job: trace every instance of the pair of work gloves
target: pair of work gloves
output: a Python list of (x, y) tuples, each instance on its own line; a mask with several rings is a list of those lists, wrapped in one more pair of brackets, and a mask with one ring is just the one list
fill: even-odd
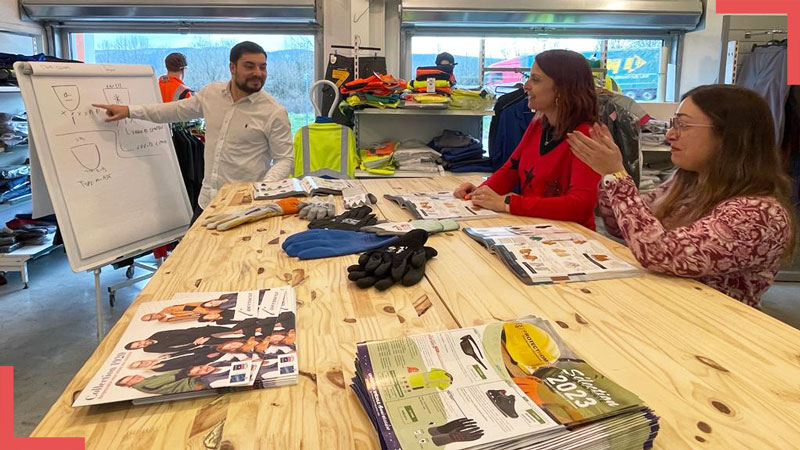
[(365, 289), (373, 286), (381, 291), (385, 290), (398, 283), (404, 286), (410, 286), (416, 284), (424, 277), (426, 262), (438, 254), (434, 248), (425, 246), (428, 236), (427, 232), (423, 230), (413, 230), (396, 240), (382, 247), (361, 254), (356, 265), (352, 265), (347, 268), (349, 280), (354, 281), (359, 288)]
[(325, 229), (338, 230), (359, 231), (364, 227), (376, 224), (378, 221), (370, 206), (361, 206), (361, 207), (350, 209), (337, 216), (311, 220), (308, 226), (309, 229)]
[(361, 228), (361, 230), (383, 236), (390, 235), (401, 236), (413, 230), (425, 230), (429, 235), (441, 232), (458, 230), (460, 227), (457, 221), (450, 219), (443, 219), (439, 220), (429, 219), (420, 219), (406, 222), (380, 222), (373, 225), (369, 225)]
[(348, 230), (328, 229), (311, 229), (289, 236), (281, 246), (288, 255), (302, 259), (315, 259), (363, 252), (358, 259), (358, 264), (348, 267), (348, 278), (361, 288), (375, 287), (380, 290), (384, 290), (398, 283), (408, 287), (423, 279), (426, 262), (437, 255), (437, 250), (425, 246), (428, 235), (424, 230), (413, 230), (402, 236), (379, 236), (375, 234)]
[[(458, 230), (460, 225), (453, 219), (433, 220), (429, 219), (421, 220), (415, 220), (408, 222), (379, 222), (369, 206), (361, 206), (356, 208), (350, 209), (337, 216), (310, 219), (309, 229), (318, 229), (322, 228), (342, 230), (359, 231), (374, 233), (380, 236), (401, 236), (415, 229), (425, 230), (429, 234), (434, 234), (440, 232)], [(303, 209), (301, 209), (299, 216), (303, 217)]]
[(287, 198), (263, 204), (244, 209), (236, 212), (219, 214), (208, 216), (200, 223), (207, 228), (222, 231), (230, 229), (243, 224), (271, 217), (298, 213), (299, 200), (295, 198)]
[(343, 190), (342, 193), (344, 205), (346, 209), (352, 209), (364, 206), (368, 206), (377, 203), (377, 198), (373, 193), (368, 193), (358, 186), (353, 186)]
[(329, 195), (324, 200), (314, 196), (310, 201), (298, 203), (298, 217), (310, 221), (334, 217), (335, 215), (334, 195)]
[[(311, 221), (323, 219), (329, 219), (335, 217), (334, 195), (329, 195), (324, 199), (313, 197), (309, 202), (301, 202), (298, 207), (299, 208), (298, 217)], [(345, 208), (349, 210), (371, 205), (377, 203), (377, 199), (372, 193), (367, 193), (358, 187), (350, 187), (343, 190), (343, 200)]]

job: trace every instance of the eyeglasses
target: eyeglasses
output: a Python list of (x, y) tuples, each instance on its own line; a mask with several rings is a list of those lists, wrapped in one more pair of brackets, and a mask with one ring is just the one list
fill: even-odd
[(691, 127), (699, 127), (712, 128), (715, 126), (711, 124), (695, 124), (683, 122), (678, 116), (674, 116), (669, 119), (668, 126), (669, 129), (675, 130), (676, 136), (680, 136), (681, 131)]

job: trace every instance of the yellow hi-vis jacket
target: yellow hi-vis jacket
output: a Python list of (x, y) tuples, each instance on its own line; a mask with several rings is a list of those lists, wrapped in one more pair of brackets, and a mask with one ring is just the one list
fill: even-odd
[(355, 170), (358, 165), (358, 156), (355, 137), (351, 129), (336, 123), (315, 123), (304, 127), (297, 131), (294, 138), (294, 170), (293, 177), (306, 176), (325, 176), (343, 179), (354, 178)]

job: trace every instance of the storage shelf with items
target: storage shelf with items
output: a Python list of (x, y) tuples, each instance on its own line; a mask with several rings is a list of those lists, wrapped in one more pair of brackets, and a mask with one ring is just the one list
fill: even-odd
[(389, 140), (400, 141), (411, 139), (427, 142), (442, 134), (443, 130), (457, 130), (481, 140), (482, 136), (483, 124), (483, 117), (493, 115), (493, 110), (476, 111), (443, 109), (445, 110), (387, 109), (363, 109), (355, 112), (356, 124), (356, 140), (359, 148), (366, 148)]
[(448, 108), (444, 109), (410, 109), (406, 108), (390, 109), (371, 108), (354, 111), (356, 115), (401, 115), (424, 116), (480, 116), (478, 117), (490, 116), (494, 114), (493, 110), (479, 110), (481, 111)]
[(641, 138), (642, 167), (639, 187), (639, 191), (643, 193), (649, 192), (659, 186), (673, 170), (674, 166), (671, 161), (670, 145), (666, 140), (666, 135), (669, 120), (674, 114), (677, 108), (678, 103), (640, 103), (642, 107), (652, 119), (643, 126)]
[[(435, 176), (440, 175), (446, 170), (456, 170), (441, 149), (432, 150), (427, 144), (446, 133), (455, 132), (463, 136), (464, 144), (473, 144), (482, 148), (475, 156), (479, 159), (485, 155), (485, 147), (483, 141), (484, 119), (494, 115), (494, 111), (486, 108), (492, 104), (488, 101), (478, 109), (446, 107), (438, 108), (416, 106), (405, 108), (367, 108), (354, 111), (354, 116), (356, 143), (362, 153), (367, 149), (383, 146), (391, 142), (398, 144), (397, 147), (411, 153), (420, 154), (426, 150), (436, 153), (436, 159), (440, 164), (438, 170), (425, 172), (396, 170), (392, 176), (404, 177)], [(375, 176), (374, 170), (367, 174), (360, 170), (358, 176)]]
[[(0, 90), (0, 272), (15, 271), (21, 272), (24, 288), (28, 286), (27, 261), (49, 253), (60, 246), (53, 245), (56, 229), (55, 225), (29, 219), (33, 209), (30, 176), (30, 150), (28, 140), (28, 125), (22, 96), (9, 62), (7, 66), (0, 67), (8, 76), (1, 81)], [(0, 32), (0, 52), (12, 55), (25, 54), (39, 53), (39, 38), (33, 36)]]
[[(360, 74), (360, 78), (335, 79), (329, 76), (329, 81), (335, 83), (343, 97), (340, 104), (341, 110), (347, 117), (337, 117), (337, 110), (333, 114), (333, 120), (340, 123), (353, 125), (357, 148), (360, 152), (361, 164), (357, 173), (357, 177), (394, 176), (400, 177), (435, 176), (442, 174), (442, 167), (435, 164), (453, 165), (439, 149), (432, 149), (426, 145), (449, 129), (465, 135), (464, 141), (471, 144), (467, 150), (474, 151), (473, 145), (481, 147), (485, 118), (493, 115), (493, 97), (484, 92), (456, 89), (452, 68), (441, 66), (419, 67), (415, 78), (407, 81), (385, 73), (385, 62), (382, 71), (377, 70), (369, 74)], [(334, 53), (328, 71), (332, 75), (336, 72), (342, 75), (351, 73), (339, 67), (344, 61)], [(395, 150), (404, 150), (404, 161), (409, 169), (404, 169), (391, 158)], [(484, 156), (483, 150), (478, 148), (477, 160)], [(431, 168), (431, 157), (435, 160)]]

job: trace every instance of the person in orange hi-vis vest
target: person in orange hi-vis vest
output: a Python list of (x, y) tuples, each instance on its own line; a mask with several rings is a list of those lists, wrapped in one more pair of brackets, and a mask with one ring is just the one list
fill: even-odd
[(167, 70), (167, 74), (159, 77), (159, 86), (162, 97), (164, 103), (176, 101), (182, 99), (191, 97), (193, 91), (188, 87), (182, 81), (185, 76), (185, 72), (187, 65), (186, 59), (184, 55), (180, 53), (171, 53), (165, 59), (165, 65)]
[[(165, 65), (167, 70), (167, 74), (159, 77), (159, 86), (163, 102), (167, 103), (191, 97), (193, 91), (188, 87), (182, 81), (185, 76), (185, 72), (187, 65), (185, 55), (178, 53), (171, 53), (165, 59)], [(163, 258), (167, 256), (170, 249), (174, 247), (172, 243), (154, 249), (153, 253), (156, 258)]]

